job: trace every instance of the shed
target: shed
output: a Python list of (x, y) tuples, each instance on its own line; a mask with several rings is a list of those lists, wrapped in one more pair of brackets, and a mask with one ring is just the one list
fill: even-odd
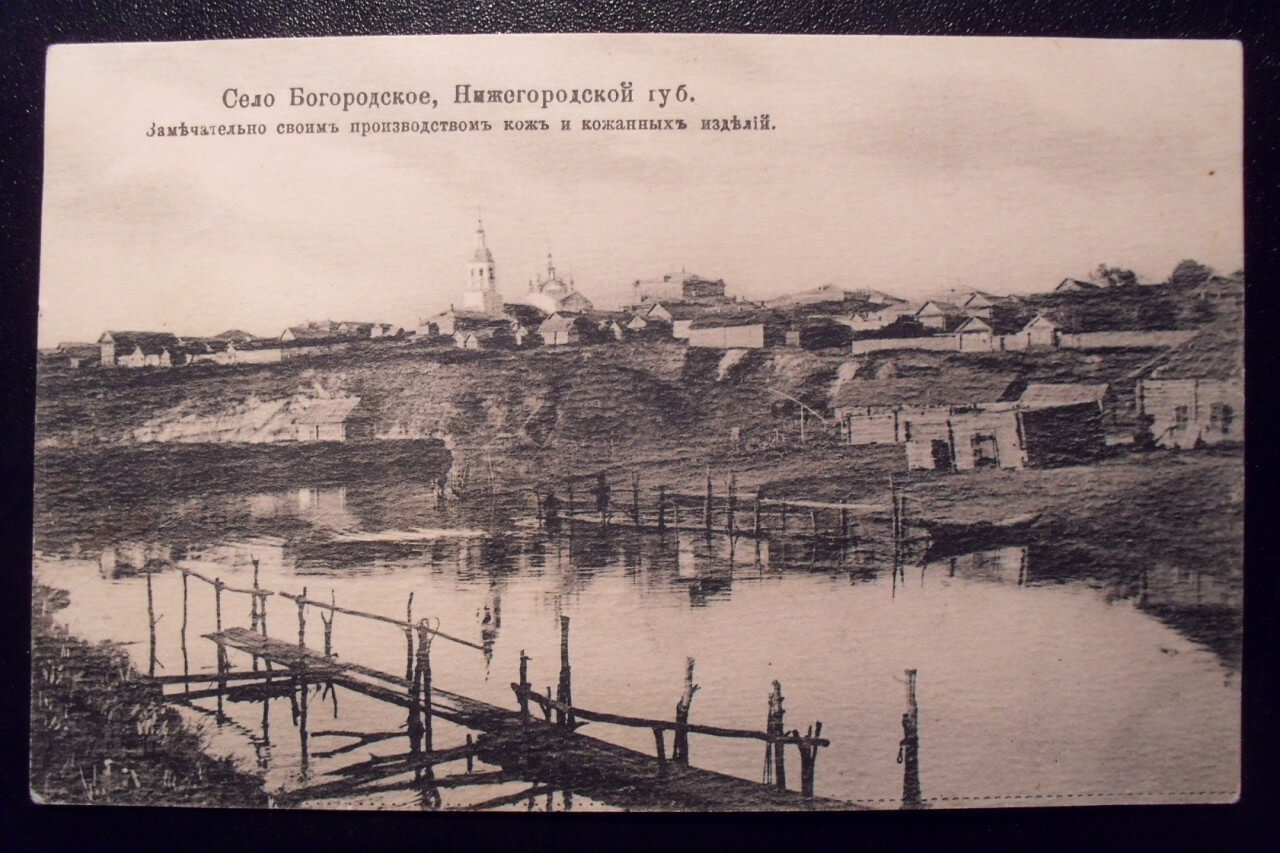
[(297, 441), (341, 441), (371, 439), (373, 435), (373, 419), (366, 407), (361, 405), (361, 397), (348, 397), (332, 399), (321, 399), (310, 401), (308, 405), (293, 415), (294, 435)]

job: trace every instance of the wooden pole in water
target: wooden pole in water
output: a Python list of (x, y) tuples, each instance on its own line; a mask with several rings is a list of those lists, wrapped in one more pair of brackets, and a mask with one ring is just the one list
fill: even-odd
[(821, 736), (822, 724), (820, 720), (813, 726), (809, 727), (807, 737), (808, 741), (799, 745), (801, 760), (801, 794), (807, 798), (813, 798), (814, 794), (816, 771), (816, 761), (819, 745), (814, 741)]
[(754, 502), (753, 533), (758, 538), (761, 532), (761, 500), (758, 492)]
[(706, 494), (704, 508), (704, 526), (709, 533), (712, 523), (712, 514), (713, 486), (710, 471), (708, 466), (706, 473)]
[(522, 723), (527, 723), (529, 716), (529, 700), (528, 696), (530, 688), (528, 677), (528, 663), (530, 659), (523, 648), (520, 653), (519, 670), (519, 688), (518, 697)]
[(659, 726), (654, 726), (652, 730), (654, 735), (655, 740), (657, 764), (657, 774), (659, 778), (665, 777), (667, 772), (664, 733), (664, 729)]
[(731, 472), (728, 484), (727, 530), (731, 537), (735, 531), (736, 509), (736, 474)]
[(424, 749), (428, 752), (433, 751), (433, 723), (431, 711), (432, 675), (430, 656), (430, 627), (424, 619), (417, 627), (419, 635), (417, 656), (419, 677), (421, 686), (421, 711), (423, 723), (423, 731)]
[(149, 676), (154, 678), (157, 659), (156, 652), (156, 622), (154, 611), (151, 571), (146, 571), (146, 584), (149, 630)]
[(414, 676), (414, 656), (413, 623), (412, 616), (413, 592), (409, 592), (406, 610), (406, 624), (405, 632), (406, 642), (406, 680), (412, 683)]
[(683, 694), (676, 705), (676, 726), (673, 741), (672, 758), (676, 763), (687, 767), (689, 763), (688, 726), (688, 721), (691, 705), (694, 695), (699, 687), (693, 681), (695, 659), (690, 656), (687, 660)]
[(769, 709), (766, 730), (772, 739), (766, 749), (772, 749), (772, 754), (775, 785), (780, 789), (786, 789), (785, 762), (785, 744), (779, 740), (784, 734), (784, 720), (783, 697), (779, 680), (774, 680), (773, 685), (773, 691), (769, 697)]
[[(182, 574), (182, 624), (180, 634), (180, 642), (183, 659), (183, 667), (184, 675), (189, 675), (189, 661), (186, 637), (188, 622), (188, 573), (183, 569)], [(189, 683), (184, 682), (184, 693), (189, 692)]]
[(573, 727), (574, 723), (572, 711), (566, 712), (565, 708), (571, 708), (572, 703), (571, 694), (571, 674), (569, 652), (569, 629), (570, 619), (566, 616), (560, 616), (561, 630), (561, 664), (558, 689), (558, 701), (563, 707), (557, 709), (557, 724)]
[(918, 707), (916, 701), (916, 669), (907, 669), (906, 673), (907, 679), (908, 709), (902, 718), (904, 736), (901, 742), (898, 759), (904, 768), (904, 774), (902, 804), (902, 808), (918, 808), (923, 804), (919, 776)]
[(666, 502), (665, 485), (660, 485), (658, 499), (658, 512), (657, 525), (660, 532), (665, 530), (665, 516)]
[(219, 578), (215, 578), (214, 586), (215, 590), (215, 629), (219, 634), (222, 630), (221, 607), (221, 594), (223, 585)]
[(307, 588), (303, 587), (301, 595), (297, 601), (298, 621), (298, 645), (300, 650), (305, 649), (305, 601), (307, 594)]

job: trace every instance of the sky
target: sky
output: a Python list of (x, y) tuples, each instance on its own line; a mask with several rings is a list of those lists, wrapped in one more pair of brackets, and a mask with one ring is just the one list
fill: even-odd
[[(1162, 281), (1180, 260), (1191, 257), (1227, 273), (1243, 266), (1242, 64), (1235, 42), (821, 36), (509, 35), (393, 37), (55, 46), (48, 57), (39, 344), (95, 340), (104, 329), (150, 329), (202, 336), (235, 327), (268, 336), (310, 319), (382, 321), (409, 325), (460, 300), (481, 216), (504, 296), (513, 302), (552, 257), (599, 308), (622, 304), (634, 280), (682, 270), (726, 281), (730, 293), (759, 300), (828, 283), (918, 298), (954, 291), (1035, 292), (1106, 263), (1134, 269), (1142, 280)], [(487, 88), (615, 88), (624, 80), (635, 86), (631, 104), (457, 104), (455, 84)], [(430, 90), (437, 107), (291, 107), (290, 86), (313, 91)], [(352, 135), (352, 121), (488, 120), (500, 128), (488, 133)], [(262, 122), (263, 136), (146, 137), (151, 124)], [(684, 119), (684, 131), (582, 131), (581, 119)], [(702, 119), (769, 114), (772, 131), (701, 131)], [(227, 88), (276, 96), (270, 108), (228, 109), (221, 98)], [(279, 135), (277, 124), (336, 121), (337, 135)], [(659, 108), (647, 92), (681, 84), (692, 99)], [(505, 120), (547, 120), (547, 132), (504, 132)]]

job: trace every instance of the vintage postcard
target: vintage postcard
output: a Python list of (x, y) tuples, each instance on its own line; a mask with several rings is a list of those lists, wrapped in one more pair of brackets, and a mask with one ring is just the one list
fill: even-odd
[(37, 408), (30, 793), (40, 803), (519, 811), (894, 809), (1229, 802), (1239, 796), (1244, 491), (1242, 61), (1239, 43), (1207, 41), (664, 35), (498, 35), (59, 45), (48, 52)]

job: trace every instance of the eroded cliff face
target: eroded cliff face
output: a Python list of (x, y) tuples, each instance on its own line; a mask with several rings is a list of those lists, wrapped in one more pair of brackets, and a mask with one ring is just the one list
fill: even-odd
[(509, 353), (407, 348), (395, 357), (367, 361), (355, 353), (273, 365), (176, 369), (124, 376), (122, 372), (97, 372), (66, 377), (42, 377), (37, 422), (38, 442), (45, 447), (182, 442), (259, 443), (286, 439), (298, 416), (316, 401), (357, 397), (372, 420), (377, 438), (435, 438), (447, 441), (458, 453), (571, 452), (583, 447), (607, 447), (612, 452), (646, 455), (664, 448), (692, 448), (723, 439), (736, 427), (742, 436), (771, 433), (792, 419), (795, 398), (822, 409), (841, 358), (794, 351), (714, 351), (690, 349), (680, 344), (648, 343)]

